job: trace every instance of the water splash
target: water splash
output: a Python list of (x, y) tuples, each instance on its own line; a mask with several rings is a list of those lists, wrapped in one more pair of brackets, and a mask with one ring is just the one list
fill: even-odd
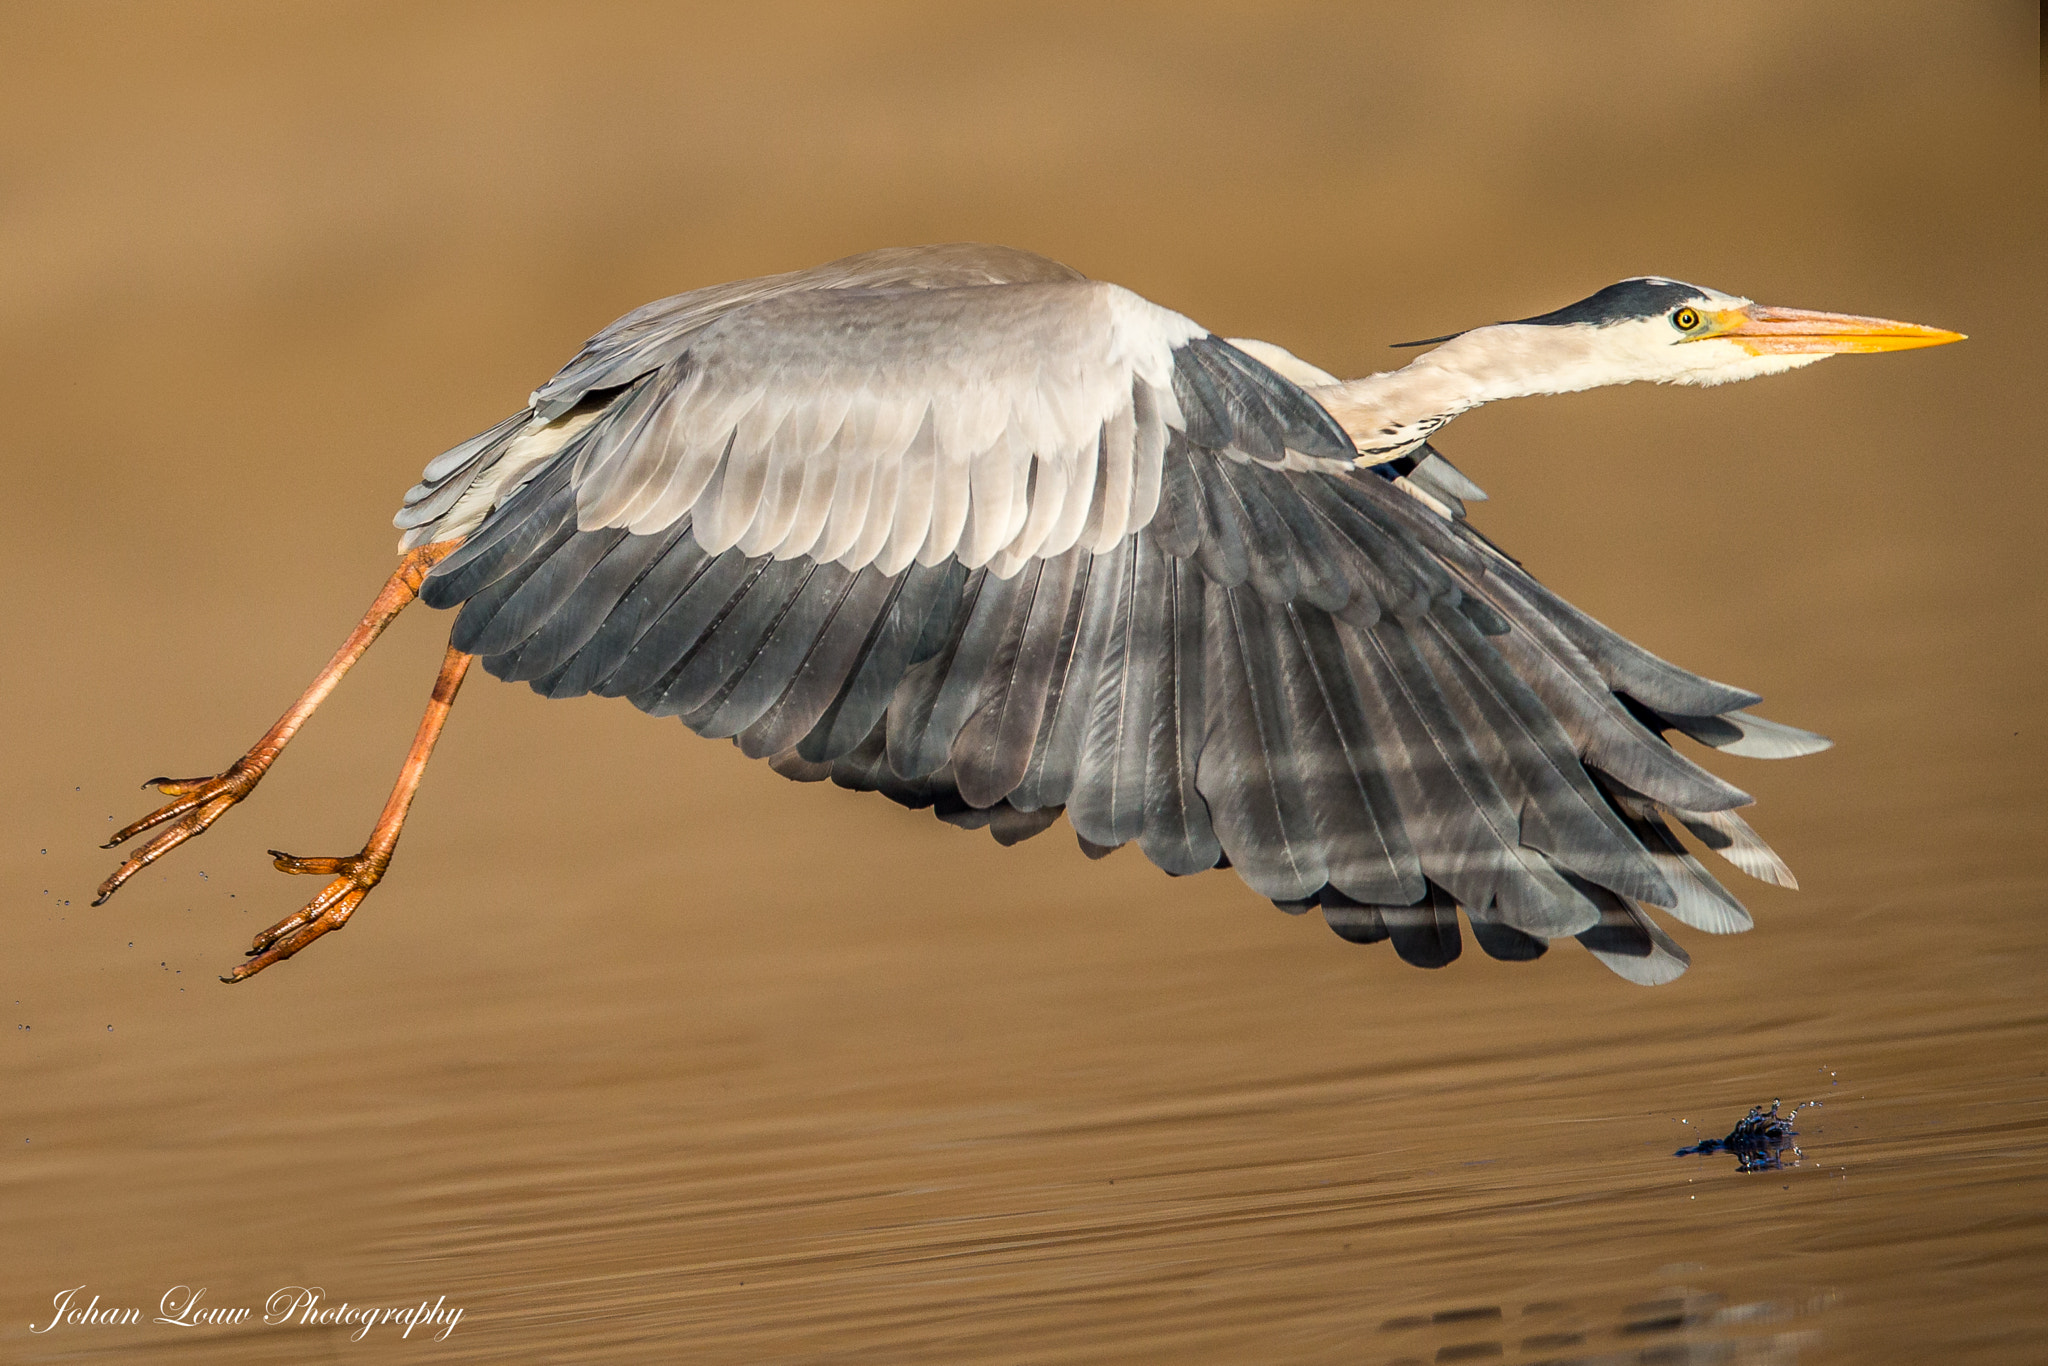
[(1793, 1141), (1798, 1131), (1792, 1126), (1801, 1110), (1822, 1105), (1820, 1101), (1803, 1102), (1787, 1113), (1779, 1114), (1780, 1100), (1774, 1098), (1769, 1107), (1754, 1106), (1724, 1139), (1704, 1139), (1692, 1146), (1679, 1149), (1673, 1156), (1706, 1155), (1725, 1152), (1737, 1157), (1739, 1172), (1778, 1170), (1796, 1163), (1804, 1154)]

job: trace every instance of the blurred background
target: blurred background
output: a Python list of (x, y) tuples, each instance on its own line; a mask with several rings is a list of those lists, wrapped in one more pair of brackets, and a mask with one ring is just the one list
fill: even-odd
[[(13, 4), (0, 65), (0, 364), (7, 378), (0, 600), (0, 1001), (10, 1013), (0, 1115), (1, 1354), (20, 1361), (1566, 1361), (2032, 1362), (2048, 1324), (2043, 687), (2043, 155), (2035, 6), (1804, 0), (1539, 5)], [(1658, 272), (1785, 305), (1884, 315), (1968, 331), (1968, 344), (1711, 391), (1629, 388), (1494, 406), (1454, 425), (1441, 447), (1491, 494), (1476, 523), (1570, 599), (1665, 657), (1766, 694), (1765, 713), (1833, 735), (1833, 752), (1784, 765), (1718, 759), (1805, 890), (1739, 886), (1759, 926), (1731, 940), (1679, 930), (1696, 966), (1667, 988), (1631, 987), (1569, 943), (1533, 966), (1465, 957), (1431, 974), (1279, 914), (1225, 873), (1171, 882), (1131, 852), (1091, 865), (1060, 828), (1014, 851), (870, 798), (799, 785), (619, 702), (552, 703), (478, 675), (457, 708), (390, 876), (342, 936), (232, 991), (214, 978), (315, 886), (271, 872), (264, 849), (338, 855), (360, 847), (412, 734), (449, 622), (422, 608), (399, 620), (245, 807), (93, 911), (106, 834), (154, 805), (143, 777), (219, 771), (298, 693), (390, 572), (396, 502), (427, 458), (510, 413), (591, 331), (649, 298), (886, 245), (963, 239), (1022, 245), (1348, 375), (1399, 363), (1387, 343), (1558, 307), (1624, 275)], [(231, 1307), (301, 1284), (357, 1306), (444, 1300), (465, 1315), (443, 1342), (377, 1329), (44, 1326), (67, 1288), (151, 1316), (179, 1284)], [(1764, 1176), (1672, 1152), (1777, 1096), (1802, 1102), (1803, 1165)]]

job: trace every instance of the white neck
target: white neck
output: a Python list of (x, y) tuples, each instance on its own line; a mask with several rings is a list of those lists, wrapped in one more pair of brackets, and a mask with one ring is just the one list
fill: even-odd
[(1419, 443), (1453, 417), (1494, 400), (1538, 394), (1572, 392), (1615, 381), (1591, 337), (1565, 336), (1556, 328), (1507, 324), (1476, 329), (1447, 341), (1403, 368), (1382, 372), (1313, 391), (1315, 397), (1345, 428), (1363, 453), (1390, 459)]
[(1672, 346), (1660, 320), (1604, 327), (1565, 327), (1512, 323), (1481, 327), (1452, 338), (1403, 368), (1309, 390), (1349, 433), (1363, 456), (1382, 461), (1407, 453), (1455, 416), (1493, 400), (1543, 394), (1556, 394), (1637, 381), (1690, 384), (1714, 384), (1789, 369), (1822, 359), (1819, 355), (1754, 356), (1721, 339)]

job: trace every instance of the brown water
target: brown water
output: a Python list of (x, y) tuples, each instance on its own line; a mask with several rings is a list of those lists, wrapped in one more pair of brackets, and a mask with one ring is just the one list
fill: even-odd
[[(2017, 6), (1776, 4), (1076, 9), (1005, 19), (943, 6), (848, 13), (762, 4), (722, 19), (666, 7), (17, 6), (0, 71), (0, 362), (8, 376), (0, 874), (7, 1048), (0, 1116), (0, 1355), (18, 1361), (2031, 1362), (2048, 1357), (2048, 879), (2043, 876), (2043, 162), (2031, 10)], [(1746, 885), (1754, 933), (1685, 939), (1696, 967), (1671, 987), (1633, 988), (1569, 945), (1534, 966), (1465, 958), (1430, 974), (1271, 911), (1226, 874), (1169, 882), (1131, 853), (1090, 865), (1061, 834), (1009, 851), (874, 800), (800, 786), (617, 703), (551, 704), (479, 677), (461, 700), (391, 877), (345, 934), (235, 990), (213, 977), (311, 887), (269, 872), (263, 849), (346, 853), (369, 827), (423, 702), (447, 619), (409, 614), (313, 723), (252, 803), (94, 912), (105, 833), (148, 808), (141, 777), (219, 769), (296, 693), (388, 572), (391, 509), (426, 457), (499, 417), (599, 324), (651, 296), (897, 241), (1013, 241), (1351, 374), (1384, 364), (1383, 343), (1557, 305), (1621, 275), (1658, 270), (1780, 303), (1900, 316), (1972, 332), (1969, 344), (1713, 392), (1624, 390), (1501, 406), (1459, 422), (1444, 447), (1495, 496), (1479, 523), (1575, 601), (1673, 659), (1766, 692), (1768, 713), (1833, 734), (1832, 753), (1784, 765), (1722, 760), (1805, 883), (1797, 895)], [(150, 1324), (177, 1285), (233, 1308), (300, 1284), (352, 1305), (459, 1305), (454, 1332)], [(1671, 1153), (1776, 1096), (1803, 1102), (1801, 1165), (1768, 1175)], [(32, 1331), (74, 1286), (145, 1321)]]

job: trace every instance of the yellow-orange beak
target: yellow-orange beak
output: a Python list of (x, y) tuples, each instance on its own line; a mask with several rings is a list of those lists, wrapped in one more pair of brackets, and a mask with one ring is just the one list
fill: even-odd
[(1938, 346), (1966, 339), (1962, 333), (1891, 320), (1752, 304), (1710, 314), (1710, 324), (1695, 340), (1726, 337), (1756, 355), (1785, 354), (1868, 353)]

